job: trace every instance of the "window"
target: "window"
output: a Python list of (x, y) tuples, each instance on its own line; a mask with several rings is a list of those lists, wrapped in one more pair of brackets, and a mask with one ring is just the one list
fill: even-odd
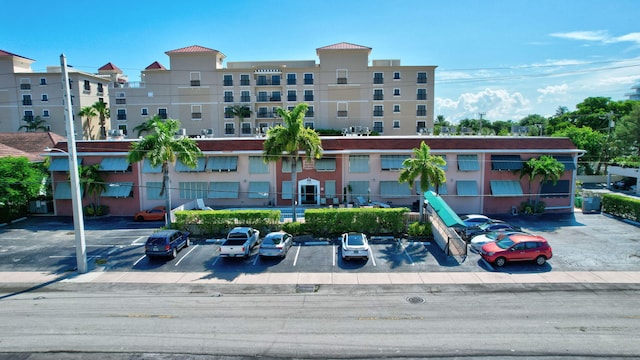
[(241, 134), (244, 135), (251, 135), (252, 133), (251, 123), (247, 122), (243, 122), (241, 125)]
[[(118, 129), (122, 131), (122, 133), (126, 136), (128, 134), (127, 125), (125, 124), (118, 124)], [(130, 172), (130, 169), (129, 170)]]
[(48, 101), (48, 94), (42, 94), (41, 97), (41, 101), (45, 102)]
[(458, 171), (479, 171), (480, 169), (478, 158), (478, 154), (473, 154), (469, 155), (457, 155), (458, 167)]
[(350, 180), (349, 185), (351, 188), (351, 192), (350, 197), (351, 195), (352, 199), (358, 197), (363, 197), (369, 195), (370, 188), (369, 183), (368, 181), (351, 181)]
[(241, 74), (240, 77), (240, 85), (243, 86), (249, 86), (250, 84), (250, 78), (248, 74)]
[(97, 92), (98, 94), (102, 94), (104, 92), (103, 85), (102, 83), (97, 83)]
[(383, 73), (381, 72), (374, 72), (373, 77), (373, 83), (376, 84), (383, 84), (384, 82)]
[(86, 93), (87, 92), (91, 90), (90, 81), (88, 80), (84, 80), (83, 83), (84, 83), (83, 85), (83, 89)]
[(417, 100), (427, 100), (427, 90), (422, 88), (418, 88), (420, 89), (417, 89)]
[(273, 91), (271, 94), (270, 101), (280, 102), (281, 100), (281, 92), (279, 91)]
[(125, 105), (126, 103), (126, 98), (116, 98), (115, 100), (117, 105)]
[(314, 107), (313, 106), (309, 106), (305, 115), (307, 117), (314, 117), (315, 115), (314, 111)]
[(476, 180), (458, 180), (457, 182), (456, 180), (456, 185), (457, 195), (462, 196), (477, 196), (478, 194), (478, 189)]
[[(292, 171), (292, 159), (287, 158), (283, 158), (282, 163), (282, 172), (285, 173), (291, 173)], [(298, 173), (302, 172), (303, 167), (301, 158), (296, 163), (296, 173)]]
[(369, 155), (349, 155), (349, 173), (369, 173)]
[(253, 181), (249, 182), (248, 198), (253, 199), (265, 199), (269, 198), (270, 188), (270, 183), (267, 181), (262, 181), (258, 182)]
[(382, 121), (374, 121), (373, 124), (373, 131), (375, 131), (379, 133), (384, 133), (384, 126)]
[(383, 89), (374, 89), (373, 100), (384, 100)]
[(416, 112), (416, 116), (427, 116), (427, 112), (426, 105), (417, 105)]
[(139, 113), (143, 116), (147, 116), (149, 115), (148, 110), (148, 108), (141, 108), (141, 113)]
[(563, 198), (569, 197), (570, 193), (570, 184), (569, 180), (558, 180), (555, 186), (552, 181), (547, 181), (543, 183), (540, 193), (541, 197), (548, 198), (558, 197)]
[(293, 189), (291, 185), (291, 181), (282, 181), (282, 199), (292, 199), (293, 197), (293, 193), (292, 189)]
[(313, 75), (312, 73), (305, 73), (304, 76), (304, 84), (306, 85), (310, 85), (314, 84), (314, 80)]
[(334, 180), (326, 180), (325, 183), (325, 197), (328, 198), (332, 198), (336, 197), (336, 181)]
[(393, 128), (395, 129), (399, 129), (400, 127), (400, 120), (394, 120), (393, 123)]
[(24, 121), (34, 121), (34, 117), (33, 112), (32, 110), (25, 110), (24, 113)]
[(257, 100), (255, 101), (262, 102), (267, 102), (268, 100), (268, 92), (264, 91), (259, 91), (257, 96)]
[(258, 75), (256, 85), (262, 86), (263, 85), (267, 85), (267, 79), (266, 75)]
[(31, 96), (30, 94), (23, 94), (22, 97), (22, 105), (28, 106), (32, 105), (32, 101)]
[(233, 102), (233, 91), (224, 91), (224, 102)]
[(233, 76), (230, 74), (227, 74), (223, 75), (223, 86), (233, 86)]
[(380, 197), (385, 198), (391, 198), (406, 197), (411, 196), (411, 189), (408, 185), (408, 183), (400, 183), (397, 181), (380, 181)]
[(245, 103), (251, 102), (250, 91), (243, 90), (245, 91), (241, 91), (241, 95), (240, 102), (244, 102)]
[(238, 156), (214, 156), (208, 158), (206, 165), (206, 169), (215, 172), (236, 172), (237, 168)]
[(314, 129), (314, 122), (310, 121), (306, 121), (305, 120), (304, 125), (305, 128)]
[(45, 78), (40, 78), (40, 85), (47, 85), (47, 79)]
[(180, 182), (179, 187), (180, 199), (203, 199), (207, 197), (208, 190), (208, 186), (207, 182)]
[(45, 109), (43, 109), (43, 111), (42, 116), (46, 118), (50, 117), (50, 113), (49, 110)]
[(158, 111), (158, 116), (162, 119), (166, 119), (168, 118), (167, 109), (165, 108), (159, 108)]
[(190, 86), (197, 87), (201, 85), (200, 72), (190, 72)]
[(418, 72), (417, 75), (417, 83), (422, 84), (427, 83), (427, 73), (425, 72)]
[(176, 161), (175, 170), (179, 172), (204, 172), (205, 170), (206, 160), (204, 157), (201, 157), (197, 158), (197, 163), (195, 167), (193, 168), (190, 167), (185, 164), (180, 160), (179, 159)]
[(313, 90), (304, 90), (304, 101), (313, 101), (314, 99), (314, 94)]
[(297, 101), (297, 91), (295, 90), (288, 90), (287, 93), (287, 101)]
[(272, 75), (271, 80), (271, 85), (280, 85), (281, 83), (281, 76), (279, 75)]
[(288, 73), (287, 76), (287, 85), (296, 85), (296, 74), (294, 73)]
[(337, 75), (336, 83), (339, 84), (347, 84), (348, 80), (347, 75), (347, 70), (340, 69), (336, 71), (336, 77)]
[(315, 160), (315, 170), (318, 171), (336, 171), (336, 159), (334, 158), (323, 158)]
[(232, 119), (234, 118), (234, 114), (233, 109), (232, 107), (225, 107), (224, 110), (224, 118), (227, 119)]
[(257, 117), (260, 118), (268, 118), (269, 116), (268, 108), (266, 107), (260, 107), (258, 108)]
[(234, 135), (235, 133), (234, 123), (226, 123), (224, 124), (225, 130), (225, 135)]
[(395, 80), (399, 80), (401, 79), (400, 72), (394, 72), (393, 75), (393, 79)]
[(393, 92), (393, 96), (400, 96), (401, 94), (400, 89), (398, 88), (394, 88)]
[(160, 200), (165, 199), (165, 195), (161, 196), (160, 193), (162, 189), (162, 182), (147, 182), (146, 185), (146, 189), (147, 199), (152, 200)]
[(398, 104), (394, 104), (393, 107), (393, 112), (396, 113), (400, 113), (400, 105)]
[(337, 105), (337, 117), (341, 118), (345, 118), (348, 117), (348, 103), (346, 102), (338, 102)]
[(267, 162), (266, 164), (261, 156), (249, 156), (249, 173), (252, 174), (268, 174), (269, 172), (269, 166)]
[(374, 105), (373, 112), (373, 116), (375, 117), (379, 117), (383, 116), (384, 112), (383, 109), (383, 105)]
[(492, 170), (503, 171), (514, 171), (519, 170), (523, 168), (523, 162), (520, 155), (491, 155)]
[(407, 159), (411, 157), (407, 155), (381, 155), (381, 170), (388, 171), (399, 170), (403, 168), (402, 163)]
[(202, 118), (202, 109), (201, 105), (192, 105), (191, 108), (191, 116), (192, 120), (201, 120)]
[(123, 120), (127, 120), (126, 113), (126, 109), (117, 109), (117, 120), (121, 121)]
[(416, 124), (416, 132), (420, 134), (427, 132), (426, 125), (426, 121), (417, 121)]
[(208, 198), (217, 199), (237, 199), (239, 191), (239, 182), (210, 182), (209, 187)]

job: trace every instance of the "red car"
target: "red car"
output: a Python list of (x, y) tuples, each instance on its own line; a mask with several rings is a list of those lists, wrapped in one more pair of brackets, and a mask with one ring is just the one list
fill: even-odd
[(158, 206), (151, 209), (138, 212), (134, 216), (134, 221), (157, 221), (164, 220), (165, 218), (166, 211), (164, 206)]
[(494, 264), (499, 267), (503, 266), (506, 262), (517, 261), (534, 261), (539, 265), (544, 265), (548, 259), (552, 259), (552, 249), (545, 238), (536, 235), (522, 234), (512, 234), (501, 239), (495, 242), (488, 243), (482, 246), (480, 253), (481, 257), (488, 262)]

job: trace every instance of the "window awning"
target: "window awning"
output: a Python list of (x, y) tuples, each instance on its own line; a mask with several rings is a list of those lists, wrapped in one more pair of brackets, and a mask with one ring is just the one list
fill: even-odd
[[(53, 198), (59, 200), (68, 200), (72, 199), (71, 192), (71, 186), (69, 182), (56, 182)], [(82, 197), (83, 192), (83, 188), (81, 185), (80, 189), (80, 193)]]
[(181, 172), (204, 172), (205, 168), (206, 160), (205, 158), (198, 158), (197, 160), (197, 164), (195, 168), (191, 168), (183, 163), (182, 161), (178, 160), (177, 160), (175, 168), (176, 171)]
[(379, 196), (383, 198), (387, 198), (406, 197), (411, 196), (411, 188), (405, 183), (400, 183), (397, 181), (380, 181), (379, 185), (380, 187), (379, 192), (380, 190)]
[[(440, 184), (438, 188), (437, 194), (442, 195), (446, 195), (448, 194), (448, 190), (447, 189), (446, 184)], [(429, 187), (429, 191), (431, 191), (435, 192), (435, 188), (433, 184)]]
[(458, 180), (456, 183), (457, 195), (462, 196), (477, 196), (478, 194), (477, 183), (475, 180)]
[(210, 182), (209, 187), (208, 198), (217, 199), (237, 199), (239, 190), (239, 182)]
[(409, 156), (401, 155), (381, 155), (381, 170), (399, 170), (403, 168), (403, 163), (405, 159), (409, 158)]
[(102, 192), (101, 197), (110, 197), (121, 198), (130, 197), (132, 190), (133, 182), (116, 182), (114, 183), (108, 183), (106, 189)]
[(543, 183), (540, 193), (541, 197), (569, 197), (571, 193), (570, 190), (570, 184), (569, 180), (558, 180), (556, 184), (551, 181), (547, 181)]
[(443, 199), (430, 190), (424, 193), (425, 198), (429, 204), (448, 227), (453, 227), (458, 226), (463, 227), (465, 226), (463, 222), (460, 218), (448, 205)]
[(220, 172), (237, 171), (237, 166), (238, 156), (217, 156), (215, 157), (209, 157), (206, 163), (206, 169), (212, 171), (216, 172)]
[(122, 157), (104, 157), (100, 164), (100, 171), (127, 171), (129, 167), (129, 163), (126, 158)]
[[(49, 168), (49, 171), (63, 171), (68, 172), (69, 170), (69, 160), (66, 156), (62, 158), (52, 158), (51, 161)], [(82, 164), (83, 159), (81, 158), (77, 158), (77, 161), (78, 165)]]
[(490, 183), (491, 189), (493, 196), (500, 196), (504, 197), (517, 196), (522, 196), (523, 194), (521, 185), (519, 181), (509, 180), (491, 180)]
[(554, 158), (565, 166), (564, 170), (566, 171), (571, 170), (576, 170), (576, 167), (574, 161), (572, 157), (568, 155), (554, 155), (553, 158)]
[(475, 154), (471, 155), (459, 155), (457, 156), (458, 164), (458, 170), (463, 171), (479, 171), (480, 169), (479, 163), (478, 160), (478, 156)]
[(523, 162), (520, 155), (491, 155), (492, 170), (505, 170), (510, 171), (519, 170), (523, 168)]
[(265, 199), (269, 197), (269, 189), (270, 183), (268, 182), (249, 182), (249, 189), (248, 198), (257, 199)]
[(142, 169), (143, 173), (161, 173), (162, 171), (162, 165), (161, 165), (157, 167), (153, 167), (150, 162), (146, 157), (144, 160), (143, 158), (143, 167)]

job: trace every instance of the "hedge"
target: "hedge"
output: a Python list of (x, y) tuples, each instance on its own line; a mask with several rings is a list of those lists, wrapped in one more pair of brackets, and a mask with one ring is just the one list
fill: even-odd
[(305, 212), (305, 223), (304, 227), (306, 231), (316, 236), (325, 237), (332, 236), (351, 231), (380, 235), (387, 234), (397, 236), (404, 233), (406, 228), (405, 214), (409, 212), (409, 208), (323, 208), (319, 209), (307, 209)]
[(256, 228), (265, 234), (271, 231), (275, 231), (281, 229), (280, 218), (281, 214), (280, 210), (183, 210), (175, 212), (176, 220), (173, 227), (191, 232), (193, 235), (224, 236), (231, 228), (239, 226), (244, 226)]
[(622, 218), (640, 222), (640, 199), (638, 199), (626, 196), (614, 194), (604, 194), (602, 197), (602, 211), (611, 215)]

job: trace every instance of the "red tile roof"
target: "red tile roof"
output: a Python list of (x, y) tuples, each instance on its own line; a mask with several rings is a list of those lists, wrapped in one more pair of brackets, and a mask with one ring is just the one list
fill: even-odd
[(123, 73), (121, 69), (114, 65), (113, 63), (109, 62), (108, 63), (99, 68), (98, 70), (112, 71), (116, 71), (119, 73)]
[(315, 49), (318, 50), (369, 50), (369, 52), (372, 48), (359, 45), (345, 42), (335, 44), (326, 46)]
[(0, 56), (7, 56), (18, 57), (29, 60), (34, 61), (36, 61), (35, 60), (9, 52), (8, 51), (0, 50)]
[(145, 70), (166, 70), (166, 68), (161, 64), (157, 61), (154, 61), (154, 62), (145, 68)]
[(16, 132), (14, 133), (0, 133), (0, 143), (4, 148), (0, 156), (26, 156), (32, 161), (42, 161), (45, 159), (41, 155), (46, 147), (53, 147), (59, 142), (66, 141), (66, 138), (57, 134), (50, 132)]
[(217, 50), (208, 48), (197, 45), (191, 45), (193, 46), (184, 47), (179, 49), (171, 50), (164, 53), (168, 55), (176, 53), (203, 53), (216, 52), (220, 52)]

